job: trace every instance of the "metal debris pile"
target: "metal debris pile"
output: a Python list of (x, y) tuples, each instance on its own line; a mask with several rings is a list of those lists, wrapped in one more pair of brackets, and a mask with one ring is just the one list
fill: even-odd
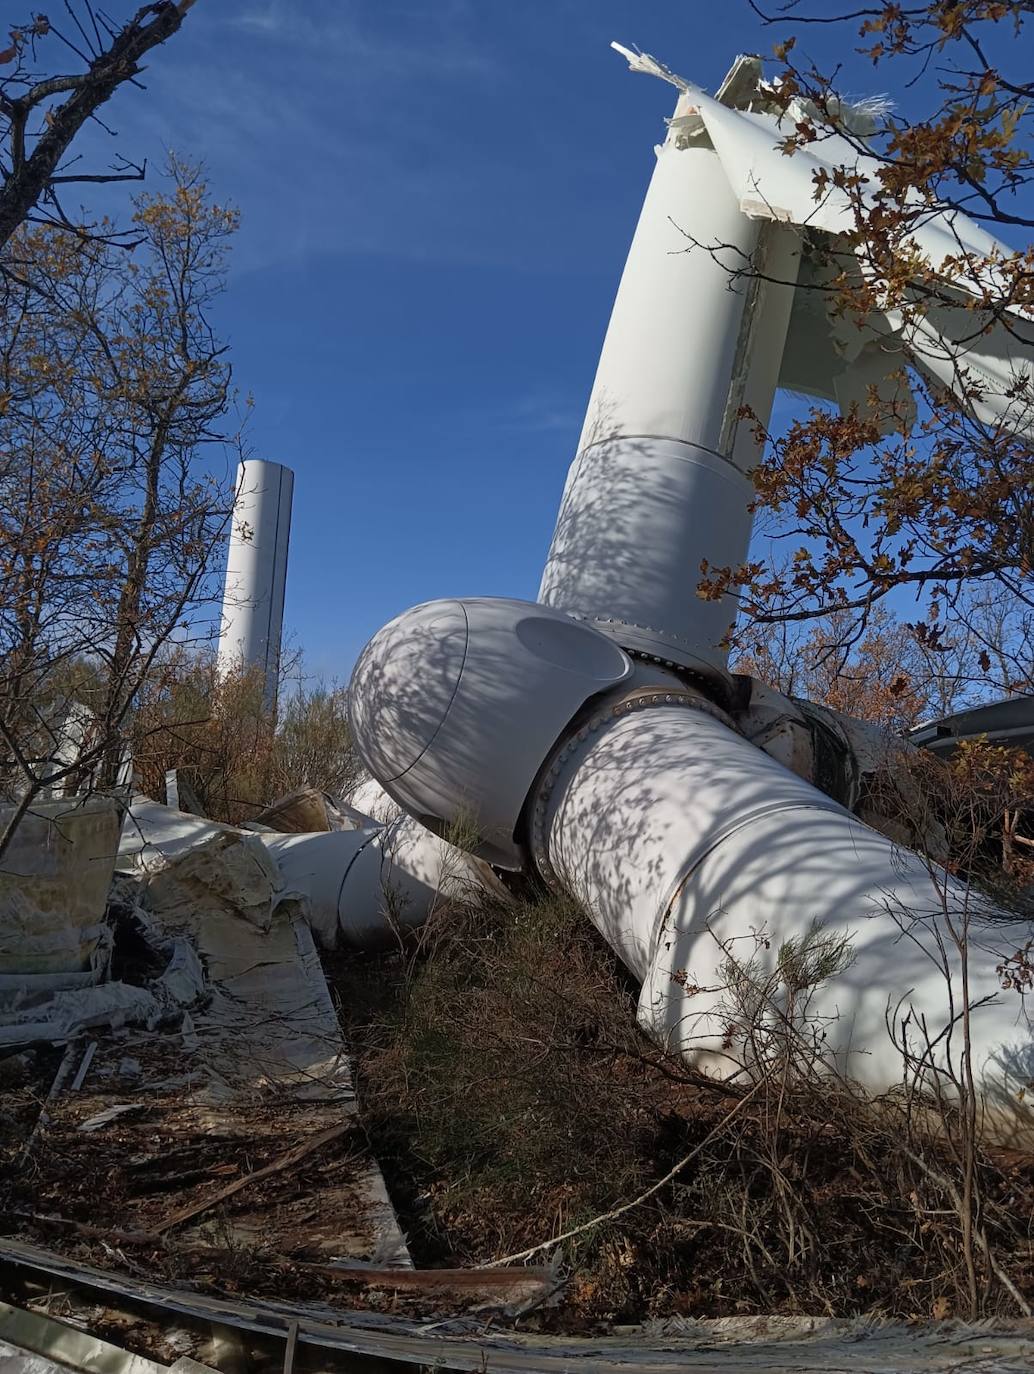
[(415, 1272), (384, 1183), (361, 1128), (349, 1059), (311, 928), (308, 896), (288, 887), (267, 836), (331, 834), (356, 822), (321, 793), (305, 792), (274, 802), (254, 830), (227, 826), (138, 797), (129, 804), (119, 846), (120, 809), (113, 800), (44, 802), (0, 878), (0, 1060), (4, 1104), (0, 1118), (3, 1230), (0, 1259), (15, 1287), (55, 1271), (108, 1275), (112, 1285), (143, 1277), (181, 1292), (315, 1303), (322, 1314), (342, 1303), (416, 1314), (454, 1310), (519, 1311), (548, 1299), (559, 1286), (549, 1269)]

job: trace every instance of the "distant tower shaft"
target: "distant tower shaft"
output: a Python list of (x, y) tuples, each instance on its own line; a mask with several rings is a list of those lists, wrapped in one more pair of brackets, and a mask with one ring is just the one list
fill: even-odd
[(221, 674), (240, 667), (261, 669), (264, 682), (264, 701), (274, 707), (277, 694), (294, 478), (292, 470), (275, 462), (250, 459), (239, 464), (222, 609), (222, 625), (218, 651), (218, 666)]

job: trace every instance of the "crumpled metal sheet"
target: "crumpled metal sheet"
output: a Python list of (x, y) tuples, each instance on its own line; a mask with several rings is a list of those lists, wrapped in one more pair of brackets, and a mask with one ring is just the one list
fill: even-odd
[(114, 1029), (129, 1025), (152, 1028), (205, 996), (203, 971), (195, 949), (183, 938), (168, 942), (169, 963), (161, 976), (143, 987), (112, 980), (96, 986), (42, 991), (33, 983), (10, 995), (0, 1010), (0, 1045), (8, 1046), (43, 1042), (63, 1043), (96, 1026)]
[(26, 1006), (5, 1013), (0, 1020), (0, 1045), (28, 1044), (41, 1041), (60, 1042), (70, 1039), (88, 1028), (101, 1025), (112, 1027), (128, 1024), (156, 1024), (161, 1014), (158, 1001), (149, 990), (115, 981), (87, 989), (57, 992), (37, 1005)]
[(198, 931), (213, 913), (228, 914), (247, 921), (261, 930), (268, 931), (278, 908), (286, 901), (300, 900), (300, 894), (287, 893), (277, 865), (257, 835), (236, 832), (214, 835), (192, 849), (164, 862), (145, 878), (143, 888), (145, 903), (152, 911), (160, 911), (167, 926), (181, 924), (185, 930)]

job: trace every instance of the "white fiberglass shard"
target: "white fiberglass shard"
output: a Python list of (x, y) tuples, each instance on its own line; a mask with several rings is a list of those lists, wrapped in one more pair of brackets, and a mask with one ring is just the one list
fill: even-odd
[(655, 76), (673, 85), (681, 91), (702, 91), (699, 87), (687, 81), (650, 54), (626, 47), (616, 41), (612, 41), (610, 47), (627, 59), (631, 71)]
[[(744, 213), (752, 217), (770, 218), (839, 235), (856, 232), (867, 195), (878, 190), (879, 159), (859, 152), (849, 139), (833, 134), (820, 135), (815, 144), (785, 152), (785, 140), (796, 132), (793, 119), (760, 112), (730, 109), (709, 96), (693, 94), (693, 102)], [(970, 255), (981, 259), (1010, 256), (1011, 250), (960, 211), (931, 211), (928, 218), (915, 225), (911, 236), (925, 259), (937, 270), (947, 261)], [(854, 191), (833, 184), (834, 173), (841, 169), (860, 179)], [(968, 280), (966, 273), (953, 270), (950, 275), (962, 287), (979, 288), (980, 283)]]
[[(879, 158), (862, 153), (850, 139), (834, 133), (821, 133), (814, 145), (785, 152), (782, 147), (808, 112), (806, 105), (795, 103), (785, 115), (743, 105), (768, 105), (763, 88), (755, 87), (753, 102), (744, 86), (747, 80), (761, 76), (757, 59), (739, 57), (714, 98), (657, 59), (613, 43), (612, 47), (626, 57), (632, 70), (657, 76), (683, 92), (673, 123), (676, 133), (683, 127), (692, 130), (697, 119), (706, 131), (745, 214), (820, 229), (833, 234), (851, 234), (858, 225), (855, 199), (848, 190), (830, 185), (816, 195), (816, 177), (842, 168), (861, 177), (860, 192), (878, 187)], [(1013, 251), (961, 212), (930, 210), (930, 216), (913, 231), (917, 246), (935, 268), (948, 259), (967, 254), (982, 258), (1009, 257)], [(842, 118), (848, 128), (871, 119), (871, 109), (864, 103), (856, 107), (842, 106)], [(967, 285), (963, 274), (958, 284)]]
[[(837, 327), (819, 311), (794, 311), (781, 384), (814, 395), (836, 398), (842, 408), (863, 401), (870, 385), (901, 390), (895, 378), (902, 360), (899, 350), (935, 384), (964, 398), (967, 408), (982, 423), (1016, 432), (1029, 432), (1034, 411), (1034, 320), (1012, 309), (1003, 321), (973, 307), (988, 293), (999, 294), (1008, 281), (998, 264), (1013, 255), (1009, 248), (960, 211), (930, 207), (910, 230), (910, 239), (921, 258), (959, 292), (956, 305), (947, 300), (906, 321), (892, 310), (857, 334), (857, 346), (868, 343), (865, 368), (852, 377), (855, 363), (836, 348)], [(742, 213), (750, 218), (775, 221), (841, 238), (864, 231), (864, 211), (879, 187), (880, 159), (861, 152), (851, 138), (822, 133), (813, 144), (786, 151), (786, 141), (808, 109), (794, 107), (787, 113), (741, 108), (747, 103), (766, 104), (763, 88), (755, 86), (753, 102), (746, 87), (761, 71), (755, 60), (739, 58), (714, 99), (654, 58), (614, 44), (634, 70), (657, 76), (681, 90), (669, 137), (682, 147), (705, 138), (714, 150)], [(872, 111), (843, 106), (844, 123), (854, 128)], [(860, 270), (872, 282), (873, 270), (862, 245), (857, 250)], [(834, 184), (839, 170), (859, 179), (849, 187)]]

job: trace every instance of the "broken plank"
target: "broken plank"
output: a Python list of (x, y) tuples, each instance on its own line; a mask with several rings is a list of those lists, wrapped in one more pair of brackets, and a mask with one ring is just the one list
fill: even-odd
[(215, 1206), (256, 1182), (293, 1166), (316, 1150), (350, 1132), (354, 1129), (354, 1122), (343, 1122), (319, 1133), (304, 1141), (266, 1166), (241, 1177), (219, 1189), (200, 1201), (179, 1210), (152, 1228), (155, 1234), (159, 1235), (178, 1226)]
[(126, 1230), (100, 1226), (57, 1215), (11, 1209), (6, 1215), (30, 1222), (35, 1226), (43, 1228), (49, 1227), (68, 1228), (85, 1237), (121, 1245), (142, 1245), (151, 1248), (164, 1246), (164, 1242), (156, 1233), (139, 1230)]

